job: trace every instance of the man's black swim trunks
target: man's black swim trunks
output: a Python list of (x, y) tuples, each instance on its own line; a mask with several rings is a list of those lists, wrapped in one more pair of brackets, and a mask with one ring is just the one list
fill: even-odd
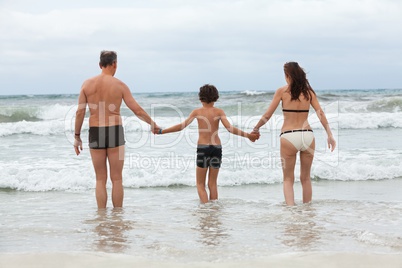
[(92, 149), (104, 149), (117, 147), (125, 144), (124, 135), (124, 128), (120, 125), (114, 125), (116, 126), (96, 127), (89, 127), (89, 147)]

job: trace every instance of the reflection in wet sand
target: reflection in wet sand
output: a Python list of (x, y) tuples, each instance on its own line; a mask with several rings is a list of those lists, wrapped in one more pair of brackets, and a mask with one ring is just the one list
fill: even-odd
[(303, 251), (316, 249), (319, 244), (321, 239), (322, 227), (318, 226), (315, 221), (316, 215), (315, 209), (313, 208), (311, 204), (308, 204), (297, 207), (286, 207), (289, 211), (283, 223), (284, 225), (284, 229), (281, 238), (283, 244), (294, 249)]
[(112, 253), (121, 253), (127, 250), (130, 246), (128, 242), (128, 236), (127, 231), (133, 229), (133, 222), (128, 220), (124, 219), (124, 208), (115, 208), (111, 210), (105, 209), (99, 209), (96, 214), (95, 219), (86, 222), (95, 226), (93, 228), (95, 234), (94, 241), (94, 246), (97, 251)]
[(198, 218), (199, 222), (199, 226), (197, 228), (193, 228), (200, 232), (200, 242), (205, 245), (210, 246), (217, 246), (219, 245), (228, 238), (227, 230), (220, 220), (222, 213), (222, 209), (220, 203), (208, 203), (202, 206), (193, 214)]

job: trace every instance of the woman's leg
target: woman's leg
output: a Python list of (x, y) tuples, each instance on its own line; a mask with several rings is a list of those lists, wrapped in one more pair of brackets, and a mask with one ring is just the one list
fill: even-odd
[(107, 192), (106, 188), (107, 176), (107, 167), (106, 163), (107, 153), (106, 149), (90, 149), (91, 156), (96, 176), (96, 197), (98, 208), (106, 208), (107, 200)]
[(296, 161), (297, 149), (293, 145), (293, 144), (284, 138), (281, 138), (281, 145), (280, 150), (282, 167), (283, 175), (283, 185), (285, 201), (287, 205), (295, 205), (294, 198), (294, 191), (293, 187), (294, 183), (294, 170)]
[(302, 185), (303, 193), (303, 203), (306, 203), (311, 202), (312, 198), (312, 188), (310, 175), (311, 171), (311, 168), (314, 156), (315, 144), (315, 140), (313, 140), (312, 143), (308, 149), (300, 152), (300, 159), (301, 165), (300, 176), (300, 180)]

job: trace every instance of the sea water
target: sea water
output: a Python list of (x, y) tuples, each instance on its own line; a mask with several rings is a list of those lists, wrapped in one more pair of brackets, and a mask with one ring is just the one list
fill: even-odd
[[(88, 118), (84, 122), (82, 134), (85, 150), (77, 157), (72, 146), (77, 95), (62, 95), (0, 96), (0, 254), (0, 259), (12, 268), (18, 260), (25, 260), (20, 266), (30, 262), (29, 254), (33, 254), (43, 260), (59, 259), (57, 254), (78, 254), (83, 259), (96, 258), (92, 254), (111, 254), (123, 263), (127, 257), (149, 265), (153, 262), (182, 264), (229, 263), (269, 264), (268, 256), (281, 256), (285, 254), (312, 254), (311, 260), (325, 259), (326, 254), (352, 254), (360, 260), (370, 260), (363, 254), (384, 254), (392, 267), (399, 267), (402, 250), (402, 198), (400, 191), (402, 184), (401, 146), (402, 110), (402, 90), (335, 90), (317, 91), (318, 98), (327, 116), (337, 142), (337, 149), (331, 153), (327, 147), (325, 133), (313, 109), (308, 116), (316, 138), (316, 152), (312, 170), (313, 200), (311, 204), (301, 204), (301, 186), (297, 178), (295, 185), (296, 207), (288, 207), (283, 204), (282, 181), (279, 152), (279, 135), (283, 118), (279, 107), (271, 119), (261, 130), (261, 139), (254, 143), (230, 134), (222, 127), (219, 134), (223, 144), (223, 163), (218, 177), (219, 201), (200, 206), (195, 186), (195, 151), (197, 139), (197, 127), (195, 122), (182, 132), (155, 136), (150, 133), (149, 126), (138, 119), (124, 104), (122, 110), (126, 139), (126, 155), (123, 173), (125, 192), (124, 209), (112, 209), (110, 200), (106, 210), (97, 211), (94, 194), (95, 178), (87, 144)], [(182, 122), (192, 110), (201, 106), (196, 93), (133, 93), (134, 97), (162, 128)], [(224, 110), (232, 124), (246, 131), (250, 131), (270, 104), (274, 92), (221, 92), (216, 106)], [(277, 262), (283, 264), (294, 255), (287, 255)], [(79, 261), (76, 266), (87, 267)], [(299, 175), (299, 162), (295, 171)]]

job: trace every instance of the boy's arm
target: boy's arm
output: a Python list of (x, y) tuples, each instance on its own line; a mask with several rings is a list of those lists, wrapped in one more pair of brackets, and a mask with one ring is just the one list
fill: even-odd
[(173, 132), (177, 132), (182, 130), (188, 126), (190, 124), (191, 124), (194, 119), (195, 119), (196, 113), (195, 111), (192, 111), (187, 119), (186, 119), (181, 123), (165, 129), (162, 129), (159, 131), (160, 132), (155, 134), (164, 134)]
[(222, 109), (221, 111), (220, 118), (222, 123), (227, 130), (231, 133), (235, 135), (236, 135), (248, 138), (249, 139), (254, 142), (256, 140), (259, 138), (259, 134), (257, 133), (248, 133), (241, 130), (231, 125), (226, 116), (226, 115)]

